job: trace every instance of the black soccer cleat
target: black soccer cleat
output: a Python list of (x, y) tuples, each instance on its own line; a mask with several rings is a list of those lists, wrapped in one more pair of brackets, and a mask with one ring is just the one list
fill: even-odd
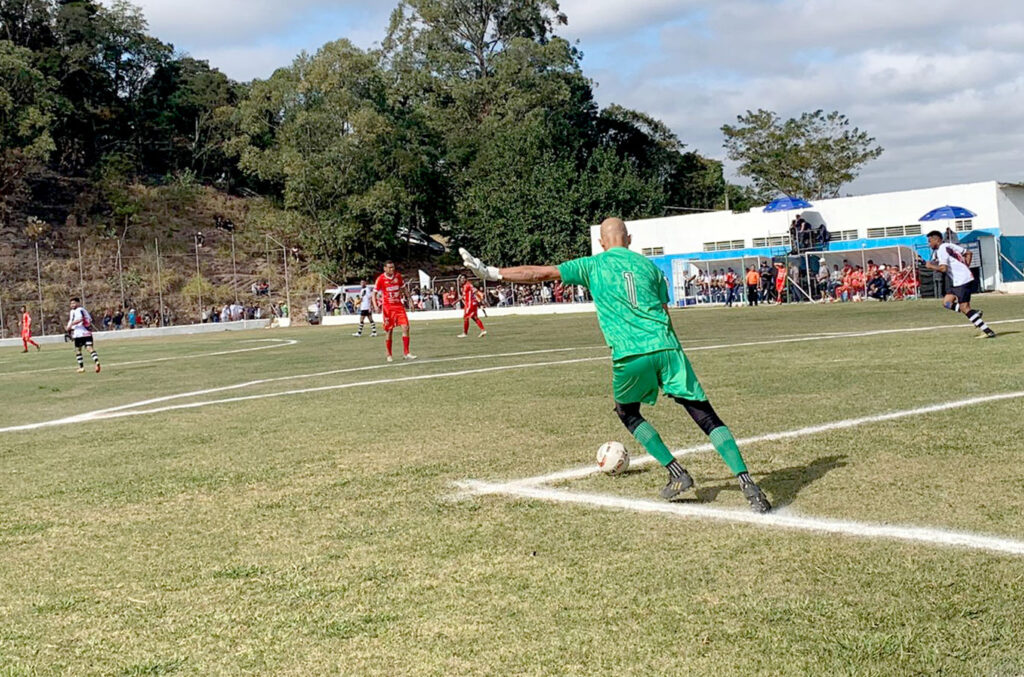
[(689, 473), (684, 470), (682, 475), (675, 477), (670, 477), (668, 482), (660, 492), (660, 496), (666, 500), (671, 500), (693, 487), (694, 482)]
[(756, 483), (750, 482), (741, 482), (741, 491), (747, 499), (754, 513), (768, 513), (772, 508), (766, 496)]

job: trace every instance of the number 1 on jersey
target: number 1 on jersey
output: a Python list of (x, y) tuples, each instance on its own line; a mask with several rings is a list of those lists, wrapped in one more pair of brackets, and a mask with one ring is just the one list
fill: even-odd
[(626, 295), (633, 308), (638, 308), (638, 301), (634, 277), (633, 273), (628, 271), (623, 273), (625, 280)]

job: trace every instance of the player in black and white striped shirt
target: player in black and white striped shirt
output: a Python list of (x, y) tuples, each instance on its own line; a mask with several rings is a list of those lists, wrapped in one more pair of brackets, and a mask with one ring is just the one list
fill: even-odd
[(81, 306), (81, 300), (77, 297), (72, 297), (70, 304), (70, 314), (66, 330), (71, 336), (74, 342), (77, 365), (77, 371), (80, 373), (84, 372), (84, 361), (82, 353), (83, 346), (88, 348), (95, 366), (95, 372), (99, 373), (101, 368), (98, 356), (93, 344), (92, 327), (92, 317), (85, 308)]
[(928, 234), (929, 247), (935, 252), (933, 260), (926, 263), (926, 268), (949, 275), (953, 283), (944, 299), (944, 306), (950, 310), (963, 313), (983, 333), (977, 338), (994, 338), (997, 334), (982, 320), (982, 311), (971, 308), (970, 303), (975, 280), (970, 268), (973, 254), (959, 245), (943, 241), (943, 234), (938, 231), (933, 231)]

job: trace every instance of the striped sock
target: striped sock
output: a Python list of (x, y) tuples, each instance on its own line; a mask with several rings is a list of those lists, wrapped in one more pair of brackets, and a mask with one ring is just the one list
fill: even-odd
[(84, 360), (83, 355), (79, 352), (80, 353), (76, 353), (76, 358), (77, 364), (79, 368), (83, 368), (84, 366)]
[(967, 315), (968, 319), (980, 330), (986, 334), (990, 334), (994, 333), (983, 320), (981, 314), (978, 310), (972, 309)]
[(94, 363), (94, 364), (98, 364), (99, 360), (98, 355), (96, 351), (91, 351), (91, 356)]
[(674, 460), (674, 458), (657, 431), (650, 423), (643, 421), (633, 432), (633, 436), (642, 444), (649, 454), (655, 458), (662, 466), (669, 466)]
[(710, 441), (733, 473), (737, 476), (748, 471), (741, 454), (735, 439), (730, 431), (726, 426), (722, 425), (712, 430), (709, 436)]
[(688, 473), (686, 471), (677, 460), (673, 459), (666, 467), (669, 473), (671, 478), (676, 479), (682, 477)]

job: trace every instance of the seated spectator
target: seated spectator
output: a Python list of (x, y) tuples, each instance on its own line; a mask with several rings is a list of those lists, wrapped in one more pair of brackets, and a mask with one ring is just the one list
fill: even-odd
[(879, 270), (876, 270), (875, 277), (869, 280), (867, 287), (867, 296), (882, 301), (887, 301), (889, 294), (889, 285)]

